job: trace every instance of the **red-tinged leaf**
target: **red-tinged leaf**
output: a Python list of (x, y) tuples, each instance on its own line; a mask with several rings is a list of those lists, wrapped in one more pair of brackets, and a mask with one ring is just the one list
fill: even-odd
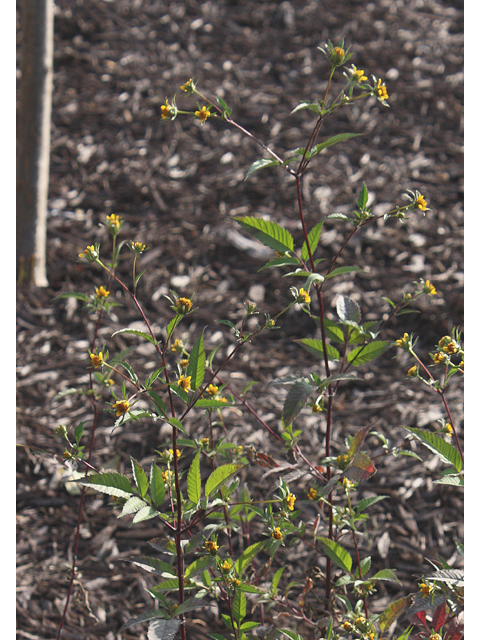
[(454, 620), (452, 620), (444, 636), (445, 640), (461, 640), (463, 637), (464, 625)]
[(435, 631), (437, 633), (441, 627), (445, 624), (446, 616), (447, 618), (446, 609), (446, 602), (443, 602), (436, 610), (433, 617), (432, 624)]
[(418, 611), (408, 619), (413, 624), (421, 624), (425, 626), (426, 626), (426, 611), (424, 610), (420, 610), (422, 611)]
[(376, 472), (376, 468), (372, 461), (366, 453), (361, 451), (356, 453), (352, 461), (343, 475), (354, 482), (362, 481), (368, 478)]
[(379, 622), (380, 628), (382, 632), (392, 625), (405, 610), (408, 605), (408, 601), (407, 598), (402, 598), (391, 603), (383, 612), (380, 617)]
[(358, 449), (363, 443), (372, 425), (370, 425), (359, 430), (352, 439), (348, 452), (351, 457), (356, 453)]

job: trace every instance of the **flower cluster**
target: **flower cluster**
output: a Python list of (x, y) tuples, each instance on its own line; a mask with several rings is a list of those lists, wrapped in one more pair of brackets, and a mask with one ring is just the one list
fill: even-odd
[(412, 338), (406, 333), (404, 333), (403, 337), (395, 341), (395, 344), (406, 352), (408, 353), (413, 347)]
[(94, 244), (96, 245), (91, 245), (87, 246), (85, 250), (81, 253), (77, 255), (80, 259), (84, 259), (92, 263), (96, 262), (99, 258), (99, 244)]
[(113, 404), (112, 407), (116, 412), (116, 416), (119, 417), (125, 414), (129, 411), (130, 405), (130, 404), (128, 400), (119, 400)]

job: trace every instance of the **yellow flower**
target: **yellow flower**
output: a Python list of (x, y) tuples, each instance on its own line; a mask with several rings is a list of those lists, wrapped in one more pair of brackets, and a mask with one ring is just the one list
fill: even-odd
[(98, 257), (98, 253), (94, 246), (90, 245), (85, 249), (83, 253), (78, 254), (80, 258), (84, 258), (90, 261), (91, 262), (95, 262), (95, 261)]
[[(176, 456), (178, 460), (181, 456), (181, 451), (177, 449), (176, 452), (177, 456)], [(169, 453), (170, 453), (173, 459), (174, 455), (173, 449), (169, 449)]]
[(176, 339), (175, 339), (174, 343), (171, 348), (173, 352), (181, 351), (182, 350), (184, 345), (183, 344), (182, 340)]
[(344, 630), (347, 631), (347, 632), (352, 630), (353, 629), (353, 625), (348, 621), (346, 621), (341, 625)]
[(279, 527), (276, 527), (272, 533), (272, 538), (275, 540), (280, 540), (280, 542), (283, 538), (283, 536)]
[(179, 364), (180, 364), (181, 367), (185, 369), (186, 368), (187, 368), (189, 360), (187, 359), (182, 359)]
[(209, 384), (206, 390), (208, 394), (212, 397), (213, 397), (217, 394), (218, 390), (218, 386), (214, 386), (213, 384)]
[(115, 408), (116, 412), (116, 416), (119, 417), (129, 411), (130, 404), (129, 404), (128, 400), (121, 400), (112, 405), (114, 410)]
[(426, 279), (424, 287), (423, 292), (432, 295), (437, 295), (437, 292), (435, 288), (430, 282), (431, 281), (427, 280)]
[(168, 470), (166, 470), (161, 472), (162, 477), (165, 483), (168, 483), (172, 475), (172, 471)]
[(364, 71), (362, 70), (357, 70), (357, 68), (353, 65), (352, 64), (353, 76), (355, 78), (356, 82), (362, 82), (367, 80), (367, 76), (364, 75)]
[(381, 84), (381, 79), (377, 80), (377, 85), (375, 89), (375, 92), (379, 100), (383, 101), (388, 100), (389, 97), (387, 91), (386, 86)]
[(442, 349), (445, 353), (454, 354), (459, 351), (459, 346), (452, 340), (450, 336), (445, 336), (438, 342), (438, 347)]
[(402, 338), (395, 341), (395, 344), (399, 347), (401, 347), (404, 351), (409, 352), (410, 347), (412, 346), (410, 338), (408, 334), (406, 333), (405, 332)]
[(289, 510), (293, 511), (294, 509), (294, 504), (296, 500), (296, 496), (292, 494), (289, 494), (285, 500)]
[(234, 586), (237, 587), (241, 584), (241, 580), (237, 578), (234, 578), (233, 583)]
[(104, 359), (103, 352), (99, 352), (98, 355), (94, 354), (90, 354), (91, 363), (95, 369), (102, 365), (104, 363)]
[(355, 623), (356, 626), (360, 626), (365, 623), (366, 619), (364, 616), (360, 616), (356, 618)]
[(312, 301), (308, 293), (302, 288), (301, 288), (298, 294), (297, 301), (299, 303), (303, 303), (308, 304)]
[(231, 567), (231, 566), (228, 560), (225, 560), (221, 565), (221, 569), (224, 571), (229, 571)]
[(144, 251), (146, 247), (144, 243), (138, 241), (131, 244), (132, 248), (136, 253), (140, 254)]
[(312, 501), (317, 499), (318, 497), (318, 492), (316, 489), (312, 488), (310, 488), (308, 495), (308, 499)]
[(434, 633), (430, 636), (429, 640), (442, 640), (442, 638), (440, 634), (438, 633)]
[(119, 215), (115, 214), (110, 214), (112, 215), (106, 216), (107, 224), (108, 222), (109, 226), (117, 230), (119, 229), (121, 225)]
[(182, 297), (183, 298), (179, 298), (176, 302), (176, 307), (180, 313), (185, 314), (187, 314), (190, 310), (192, 306), (192, 302), (190, 299)]
[(443, 430), (449, 438), (450, 437), (453, 435), (453, 428), (451, 424), (450, 423), (446, 423), (444, 428)]
[(191, 91), (193, 87), (193, 83), (192, 79), (189, 79), (185, 84), (181, 85), (180, 89), (185, 92), (187, 93)]
[(191, 376), (187, 376), (181, 375), (177, 383), (184, 391), (188, 391), (191, 387)]
[(212, 555), (216, 555), (216, 553), (218, 550), (218, 545), (213, 541), (206, 541), (205, 543), (205, 547), (206, 551)]
[(423, 195), (419, 194), (414, 204), (418, 207), (417, 208), (423, 211), (427, 211), (427, 203)]
[(206, 438), (202, 438), (200, 441), (201, 443), (204, 447), (208, 447), (209, 443), (209, 439), (207, 436)]
[(195, 116), (199, 118), (202, 124), (204, 123), (211, 114), (210, 113), (206, 106), (204, 106), (199, 110), (195, 111)]
[(312, 407), (312, 413), (319, 413), (323, 411), (322, 407), (318, 404), (316, 402)]
[(407, 375), (407, 376), (411, 377), (415, 377), (417, 374), (417, 366), (415, 365), (408, 370)]
[(440, 353), (436, 353), (433, 357), (433, 362), (436, 364), (442, 364), (446, 362), (447, 357), (444, 353), (438, 352)]
[(172, 108), (168, 103), (168, 99), (166, 99), (165, 104), (161, 106), (161, 118), (163, 119), (167, 119), (171, 117), (171, 114)]
[(98, 287), (100, 288), (96, 288), (96, 294), (97, 298), (106, 298), (110, 295), (110, 291), (106, 290), (103, 286)]
[(431, 586), (427, 584), (422, 582), (419, 587), (421, 592), (422, 593), (424, 598), (425, 598), (430, 594), (432, 590)]

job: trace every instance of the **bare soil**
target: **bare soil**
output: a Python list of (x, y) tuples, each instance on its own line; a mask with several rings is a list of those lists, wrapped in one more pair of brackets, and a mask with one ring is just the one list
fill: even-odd
[[(382, 338), (393, 340), (409, 331), (419, 336), (418, 351), (426, 360), (438, 339), (463, 323), (463, 2), (420, 0), (273, 2), (255, 1), (57, 0), (55, 20), (55, 76), (48, 231), (48, 288), (18, 290), (17, 427), (19, 449), (17, 457), (17, 637), (47, 640), (56, 637), (66, 597), (80, 497), (68, 493), (61, 476), (63, 444), (50, 436), (55, 426), (85, 421), (87, 435), (93, 422), (85, 397), (55, 398), (59, 391), (88, 384), (86, 359), (95, 324), (74, 300), (55, 300), (62, 291), (91, 292), (106, 281), (98, 270), (76, 262), (77, 254), (89, 244), (109, 242), (100, 224), (110, 212), (122, 215), (124, 238), (143, 241), (151, 248), (139, 262), (139, 270), (148, 269), (139, 284), (139, 297), (150, 320), (162, 330), (169, 319), (168, 289), (194, 297), (198, 310), (183, 323), (180, 334), (192, 342), (203, 329), (208, 351), (220, 343), (218, 363), (234, 342), (232, 333), (215, 319), (240, 319), (244, 300), (257, 298), (260, 309), (274, 314), (285, 306), (293, 282), (276, 271), (258, 271), (266, 259), (261, 246), (246, 236), (233, 218), (238, 215), (267, 216), (285, 226), (301, 242), (293, 181), (282, 171), (265, 170), (243, 180), (252, 162), (264, 155), (259, 147), (224, 122), (162, 121), (160, 108), (167, 97), (190, 110), (195, 103), (178, 89), (188, 78), (198, 78), (204, 94), (222, 97), (233, 109), (233, 118), (281, 154), (306, 143), (312, 124), (312, 113), (289, 114), (301, 100), (322, 97), (329, 68), (318, 46), (344, 38), (356, 53), (350, 62), (387, 82), (390, 109), (373, 100), (345, 110), (325, 123), (322, 137), (348, 131), (364, 135), (324, 151), (305, 177), (303, 195), (309, 229), (330, 212), (351, 213), (363, 180), (371, 191), (373, 213), (383, 213), (402, 201), (401, 193), (416, 189), (426, 196), (431, 212), (411, 215), (404, 226), (394, 221), (372, 225), (345, 251), (341, 264), (359, 264), (365, 271), (330, 282), (326, 312), (333, 317), (338, 293), (357, 298), (365, 320), (379, 320), (389, 309), (382, 296), (398, 301), (415, 279), (431, 279), (439, 295), (416, 305), (420, 313), (401, 316), (388, 325)], [(372, 566), (396, 569), (401, 584), (387, 583), (378, 590), (374, 611), (415, 589), (419, 579), (440, 556), (456, 569), (463, 565), (455, 543), (463, 541), (463, 501), (460, 491), (432, 484), (444, 466), (425, 449), (416, 447), (424, 462), (404, 457), (377, 458), (377, 474), (360, 486), (359, 498), (380, 493), (391, 497), (372, 508), (368, 537), (361, 537), (362, 554), (372, 556)], [(145, 589), (156, 581), (126, 560), (153, 552), (150, 545), (162, 532), (149, 521), (133, 527), (114, 512), (107, 498), (93, 494), (86, 497), (78, 554), (78, 577), (62, 637), (76, 640), (146, 638), (146, 625), (117, 633), (123, 622), (153, 605)], [(405, 440), (403, 425), (434, 429), (445, 414), (437, 395), (404, 376), (411, 362), (390, 351), (359, 373), (360, 383), (342, 385), (335, 402), (334, 451), (341, 451), (345, 436), (370, 423), (396, 446)], [(277, 375), (309, 372), (310, 358), (293, 340), (317, 335), (307, 315), (291, 312), (275, 331), (246, 348), (225, 374), (238, 393), (251, 378), (259, 382), (249, 392), (251, 406), (278, 432), (285, 389), (267, 385)], [(130, 455), (148, 465), (155, 449), (168, 442), (168, 432), (147, 420), (112, 431), (112, 413), (100, 413), (92, 463), (98, 468), (110, 465), (128, 474)], [(140, 374), (152, 371), (153, 353), (134, 339), (110, 334), (139, 320), (137, 312), (119, 289), (111, 288), (121, 306), (100, 329), (98, 338), (113, 354), (125, 348)], [(250, 444), (282, 461), (284, 455), (248, 412), (240, 408), (223, 413), (229, 438), (243, 446)], [(312, 462), (321, 458), (325, 419), (303, 412), (297, 422), (305, 429), (300, 447)], [(307, 571), (316, 561), (303, 543), (284, 550), (278, 558), (288, 566), (283, 578), (304, 584)], [(329, 262), (349, 232), (343, 222), (325, 222), (318, 255)], [(189, 638), (202, 639), (218, 626), (218, 612), (214, 607), (197, 611), (188, 622)], [(248, 485), (254, 498), (273, 490), (278, 477), (259, 467), (248, 467)], [(307, 476), (294, 485), (303, 522), (312, 524), (319, 510), (305, 498), (310, 482)], [(463, 386), (454, 378), (447, 396), (461, 435), (463, 431)], [(209, 435), (206, 422), (187, 423), (194, 438)], [(129, 283), (131, 263), (125, 251), (118, 272)], [(294, 621), (267, 614), (266, 622), (288, 627)], [(378, 439), (368, 437), (367, 447), (378, 455)], [(302, 627), (305, 640), (319, 636)]]

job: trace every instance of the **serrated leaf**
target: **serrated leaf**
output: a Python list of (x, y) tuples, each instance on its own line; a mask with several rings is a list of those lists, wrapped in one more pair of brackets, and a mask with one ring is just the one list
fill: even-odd
[(89, 298), (88, 294), (77, 292), (64, 292), (54, 297), (54, 299), (58, 299), (73, 298), (80, 300), (84, 302), (88, 302)]
[(146, 502), (137, 496), (131, 496), (124, 505), (121, 513), (118, 517), (120, 518), (137, 512), (144, 507), (148, 506)]
[(149, 482), (144, 470), (141, 466), (135, 459), (131, 457), (131, 461), (134, 479), (137, 487), (142, 497), (145, 497), (149, 487)]
[[(290, 113), (290, 116), (297, 112), (303, 110), (307, 109), (315, 112), (316, 113), (320, 114), (321, 112), (318, 102), (314, 101), (305, 100), (298, 104)], [(298, 150), (294, 150), (296, 151), (292, 153), (294, 153)], [(303, 151), (302, 154), (298, 155), (303, 155)]]
[(349, 352), (347, 356), (347, 361), (354, 366), (359, 366), (368, 363), (381, 355), (392, 346), (390, 341), (375, 341), (368, 344), (356, 348)]
[(365, 182), (363, 182), (357, 202), (357, 207), (362, 211), (364, 211), (366, 207), (368, 199), (368, 191)]
[(294, 243), (292, 235), (285, 229), (276, 223), (259, 218), (248, 216), (246, 217), (238, 217), (234, 218), (250, 233), (264, 244), (274, 250), (283, 253), (294, 250)]
[(150, 479), (150, 493), (153, 504), (157, 507), (162, 504), (165, 496), (165, 486), (161, 470), (153, 462), (151, 466)]
[(338, 143), (355, 137), (363, 135), (364, 134), (352, 133), (342, 133), (331, 137), (325, 141), (314, 146), (310, 154), (310, 158), (312, 158), (319, 153), (324, 149), (334, 145)]
[(245, 618), (246, 612), (246, 597), (243, 591), (236, 590), (232, 607), (232, 611), (233, 617), (239, 627), (241, 621)]
[(188, 435), (188, 433), (183, 426), (179, 419), (175, 418), (176, 417), (172, 417), (168, 419), (169, 424), (170, 424), (179, 430), (187, 435)]
[[(307, 236), (311, 251), (312, 256), (313, 256), (318, 245), (323, 225), (323, 221), (321, 221), (311, 229)], [(301, 258), (305, 263), (309, 257), (307, 243), (304, 241), (301, 252)]]
[(464, 478), (460, 475), (448, 475), (433, 481), (434, 484), (438, 484), (454, 486), (464, 486)]
[(185, 577), (193, 576), (196, 573), (212, 566), (214, 561), (211, 555), (208, 555), (198, 558), (188, 566), (185, 570)]
[(222, 486), (227, 483), (229, 479), (236, 475), (239, 470), (243, 468), (244, 465), (234, 464), (226, 464), (220, 466), (212, 472), (208, 478), (205, 485), (205, 495), (208, 497)]
[(187, 480), (188, 495), (189, 499), (193, 504), (197, 505), (200, 500), (201, 494), (201, 485), (200, 464), (199, 460), (200, 456), (200, 452), (198, 452), (193, 460), (188, 473)]
[(134, 518), (132, 522), (134, 524), (148, 520), (158, 516), (159, 515), (157, 511), (148, 505), (138, 511)]
[(245, 180), (253, 173), (258, 170), (274, 166), (278, 166), (282, 164), (280, 161), (272, 158), (264, 158), (256, 161), (252, 164), (248, 171), (246, 175)]
[(175, 619), (161, 619), (155, 620), (149, 624), (148, 632), (147, 636), (148, 640), (174, 640), (176, 634), (181, 625), (180, 620)]
[(333, 270), (328, 274), (325, 277), (325, 279), (329, 279), (338, 275), (347, 273), (352, 272), (364, 271), (364, 269), (360, 267), (350, 266), (343, 266), (345, 267), (340, 267)]
[(123, 328), (113, 333), (112, 336), (113, 337), (119, 334), (130, 334), (140, 336), (148, 341), (153, 344), (157, 344), (157, 341), (149, 334), (143, 331), (131, 328)]
[(204, 377), (206, 359), (203, 338), (203, 334), (200, 334), (197, 340), (191, 350), (188, 362), (187, 375), (191, 377), (191, 386), (194, 391), (202, 384)]
[(273, 577), (270, 589), (271, 589), (272, 593), (276, 594), (279, 582), (281, 578), (282, 574), (286, 567), (286, 565), (282, 565), (276, 572)]
[(316, 388), (309, 379), (305, 378), (294, 383), (288, 393), (285, 399), (282, 412), (282, 417), (286, 426), (289, 426), (294, 420), (300, 412)]
[(366, 498), (360, 501), (357, 506), (356, 509), (356, 513), (360, 513), (367, 508), (372, 505), (379, 501), (390, 498), (386, 495), (378, 495), (380, 496), (375, 496), (370, 498)]
[(127, 477), (117, 473), (104, 473), (92, 475), (87, 477), (82, 480), (77, 480), (76, 483), (89, 486), (100, 492), (117, 497), (125, 498), (129, 498), (134, 492)]
[(206, 398), (204, 399), (200, 399), (195, 402), (195, 407), (200, 408), (219, 408), (217, 409), (233, 406), (232, 404), (227, 402), (223, 402), (220, 400)]
[(320, 537), (318, 539), (325, 553), (335, 564), (348, 573), (351, 573), (352, 563), (352, 559), (350, 555), (341, 545), (330, 539), (325, 537)]
[[(316, 356), (323, 358), (323, 344), (321, 340), (317, 339), (302, 339), (294, 341), (302, 345), (308, 352)], [(331, 345), (327, 344), (327, 355), (330, 361), (336, 361), (340, 360), (340, 355), (337, 349)]]
[(237, 560), (235, 564), (235, 568), (239, 576), (241, 576), (247, 567), (252, 561), (258, 553), (262, 550), (266, 543), (266, 541), (261, 541), (251, 545), (244, 550)]
[(294, 256), (287, 256), (283, 256), (277, 257), (268, 262), (257, 271), (259, 272), (267, 268), (272, 268), (276, 267), (296, 265), (301, 264), (298, 258)]
[(357, 302), (353, 299), (347, 296), (340, 295), (337, 300), (336, 306), (336, 310), (339, 317), (342, 321), (352, 321), (356, 323), (360, 323), (361, 317), (360, 307)]
[(167, 615), (165, 611), (160, 609), (155, 609), (146, 611), (141, 614), (135, 618), (129, 619), (118, 631), (119, 634), (124, 630), (138, 624), (154, 619), (163, 618)]
[(167, 410), (165, 405), (163, 401), (160, 397), (155, 391), (151, 390), (147, 391), (147, 392), (149, 396), (150, 396), (159, 412), (164, 418), (167, 414)]
[(139, 379), (133, 368), (128, 362), (114, 359), (113, 362), (115, 365), (123, 367), (127, 372), (130, 378), (134, 383), (134, 384), (139, 385)]
[(443, 462), (452, 464), (457, 471), (460, 472), (463, 466), (461, 456), (457, 448), (444, 440), (436, 434), (412, 427), (404, 427), (409, 431), (415, 435), (432, 451), (438, 455)]
[(178, 616), (185, 613), (204, 607), (208, 606), (208, 602), (194, 597), (186, 599), (182, 604), (179, 605), (175, 611), (175, 615)]
[(400, 583), (399, 579), (398, 579), (393, 570), (388, 569), (384, 569), (379, 571), (374, 575), (372, 576), (372, 580), (379, 580), (394, 581)]
[(408, 605), (408, 601), (407, 598), (401, 598), (393, 602), (386, 608), (380, 616), (379, 621), (379, 625), (382, 633), (395, 622), (400, 615), (405, 611)]
[(171, 565), (157, 558), (149, 557), (140, 557), (140, 558), (132, 560), (132, 563), (141, 568), (155, 575), (161, 575), (166, 574), (175, 577), (175, 568)]
[(337, 213), (330, 214), (325, 217), (325, 219), (331, 219), (336, 220), (334, 219), (346, 220), (350, 220), (352, 219), (348, 216), (340, 212), (335, 212)]

